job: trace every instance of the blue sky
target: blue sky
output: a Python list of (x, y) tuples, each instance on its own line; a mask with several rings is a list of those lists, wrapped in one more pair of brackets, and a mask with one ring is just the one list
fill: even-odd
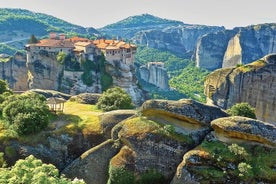
[(182, 21), (186, 23), (224, 26), (227, 28), (232, 28), (238, 26), (244, 26), (261, 23), (276, 23), (276, 13), (275, 9), (276, 5), (276, 0), (263, 0), (259, 1), (251, 0), (180, 0), (107, 0), (79, 0), (75, 1), (71, 0), (0, 0), (0, 8), (19, 8), (26, 9), (37, 12), (46, 13), (65, 20), (75, 24), (87, 27), (92, 27), (99, 28), (123, 19), (129, 16), (147, 13), (164, 18)]

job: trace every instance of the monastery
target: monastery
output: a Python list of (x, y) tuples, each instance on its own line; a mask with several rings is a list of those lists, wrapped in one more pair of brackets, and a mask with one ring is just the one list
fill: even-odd
[(29, 59), (35, 59), (37, 53), (41, 52), (46, 51), (50, 54), (58, 54), (59, 52), (63, 52), (67, 54), (74, 54), (77, 56), (81, 56), (93, 61), (94, 56), (98, 56), (103, 53), (105, 57), (107, 62), (119, 61), (123, 62), (129, 65), (133, 65), (134, 61), (134, 56), (136, 52), (137, 47), (134, 45), (126, 42), (122, 40), (107, 40), (105, 39), (91, 40), (84, 38), (76, 37), (68, 38), (66, 39), (64, 34), (57, 35), (56, 33), (50, 33), (50, 37), (47, 39), (43, 39), (39, 41), (39, 43), (25, 45), (25, 49), (27, 50), (27, 57), (33, 57)]

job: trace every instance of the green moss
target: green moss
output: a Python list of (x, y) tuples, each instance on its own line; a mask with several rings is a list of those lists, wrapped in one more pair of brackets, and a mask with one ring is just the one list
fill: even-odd
[(149, 170), (142, 174), (141, 175), (137, 182), (135, 183), (139, 184), (159, 184), (164, 183), (165, 178), (163, 174), (154, 169), (149, 169)]
[(7, 146), (6, 148), (5, 146), (5, 155), (10, 158), (15, 157), (17, 154), (15, 148), (11, 146)]
[[(242, 181), (248, 182), (265, 181), (269, 183), (275, 181), (276, 181), (276, 174), (275, 170), (276, 158), (276, 150), (274, 149), (267, 148), (260, 146), (242, 145), (234, 144), (230, 145), (217, 141), (210, 142), (204, 141), (199, 148), (209, 153), (211, 156), (215, 166), (218, 168), (227, 168), (229, 164), (233, 164), (234, 168), (225, 170), (225, 174), (232, 177)], [(207, 174), (201, 173), (204, 177), (206, 179), (204, 175), (210, 176), (213, 169), (208, 169), (203, 172), (208, 172)]]
[(215, 182), (219, 183), (223, 182), (223, 178), (225, 175), (225, 173), (221, 170), (218, 169), (214, 167), (204, 166), (200, 166), (202, 167), (196, 167), (196, 169), (191, 169), (195, 175), (199, 175), (197, 176), (205, 178), (204, 179), (204, 180), (200, 182), (203, 183), (209, 183), (211, 181), (217, 181)]
[(134, 184), (135, 182), (135, 180), (134, 173), (128, 170), (124, 167), (111, 166), (113, 165), (111, 164), (110, 163), (109, 170), (109, 178), (107, 184)]

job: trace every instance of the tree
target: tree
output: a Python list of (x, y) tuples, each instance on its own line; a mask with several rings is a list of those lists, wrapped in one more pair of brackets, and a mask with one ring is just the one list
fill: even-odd
[(0, 94), (3, 94), (5, 92), (11, 92), (11, 90), (10, 90), (6, 81), (0, 79)]
[(229, 109), (228, 108), (227, 113), (233, 116), (240, 116), (247, 117), (251, 118), (256, 119), (255, 110), (255, 108), (254, 108), (247, 103), (238, 103), (236, 104)]
[(99, 99), (98, 104), (97, 102), (97, 107), (105, 111), (108, 111), (120, 109), (129, 109), (133, 108), (131, 97), (122, 89), (118, 87), (114, 87), (109, 89), (105, 92), (103, 94)]
[(9, 96), (1, 105), (1, 108), (4, 119), (8, 122), (9, 126), (14, 129), (17, 133), (21, 135), (32, 134), (36, 133), (47, 127), (49, 122), (49, 110), (47, 105), (45, 101), (46, 101), (45, 97), (39, 94), (35, 93), (25, 93), (27, 94)]
[(33, 44), (38, 43), (38, 41), (36, 37), (32, 34), (28, 42), (29, 44)]
[(66, 53), (62, 51), (60, 52), (59, 52), (56, 58), (59, 63), (62, 64), (63, 64), (66, 58)]
[(44, 183), (71, 184), (71, 183), (78, 184), (83, 184), (86, 183), (82, 180), (74, 179), (76, 180), (72, 181), (71, 180), (59, 175), (59, 171), (58, 170), (54, 165), (50, 164), (46, 164), (41, 161), (42, 160), (36, 159), (32, 154), (23, 160), (21, 159), (16, 162), (15, 165), (10, 168), (4, 168), (0, 169), (0, 183), (15, 184), (21, 184), (40, 183)]

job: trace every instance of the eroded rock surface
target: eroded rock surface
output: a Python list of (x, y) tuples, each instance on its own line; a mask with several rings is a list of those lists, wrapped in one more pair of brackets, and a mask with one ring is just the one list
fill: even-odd
[(204, 84), (205, 88), (205, 94), (207, 97), (207, 101), (220, 107), (224, 109), (228, 109), (237, 103), (246, 102), (252, 106), (256, 108), (256, 113), (257, 119), (268, 122), (272, 123), (276, 123), (276, 104), (275, 106), (276, 100), (275, 96), (276, 84), (276, 73), (275, 54), (271, 54), (252, 63), (242, 66), (230, 68), (220, 69), (213, 72), (207, 77)]
[[(219, 140), (229, 142), (235, 142), (235, 138), (237, 140), (236, 141), (252, 143), (260, 143), (264, 145), (271, 146), (275, 148), (276, 146), (276, 126), (272, 124), (244, 117), (235, 116), (233, 117), (220, 118), (211, 122), (211, 126), (215, 131), (216, 136), (217, 135)], [(233, 140), (228, 140), (231, 139)]]

